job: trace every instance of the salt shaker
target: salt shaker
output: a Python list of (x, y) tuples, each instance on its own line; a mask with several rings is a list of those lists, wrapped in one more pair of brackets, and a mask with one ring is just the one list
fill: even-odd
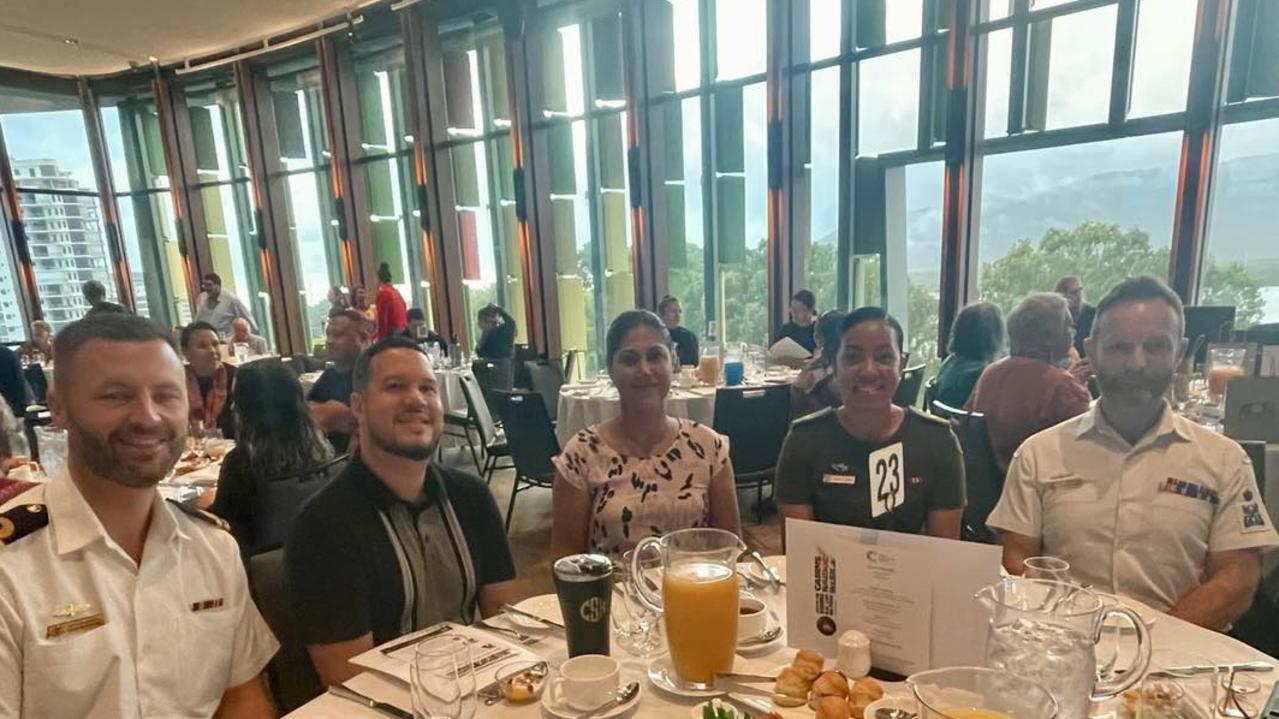
[(856, 630), (847, 630), (839, 637), (838, 644), (837, 667), (845, 676), (851, 679), (867, 676), (871, 668), (870, 639), (863, 633)]

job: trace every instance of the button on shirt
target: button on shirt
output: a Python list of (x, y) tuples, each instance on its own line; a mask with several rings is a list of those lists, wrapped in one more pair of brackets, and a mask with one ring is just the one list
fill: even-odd
[[(226, 690), (258, 676), (279, 647), (251, 599), (236, 544), (229, 533), (180, 512), (156, 495), (140, 567), (111, 539), (72, 481), (64, 474), (11, 500), (0, 511), (32, 504), (45, 504), (49, 524), (0, 548), (0, 717), (211, 717)], [(51, 637), (49, 627), (101, 614), (104, 624)]]
[(1161, 610), (1169, 609), (1205, 580), (1205, 559), (1209, 552), (1268, 547), (1279, 543), (1258, 490), (1251, 463), (1237, 443), (1181, 417), (1166, 407), (1159, 423), (1132, 447), (1106, 422), (1097, 402), (1088, 412), (1030, 437), (1014, 455), (1001, 499), (987, 521), (991, 527), (1041, 539), (1043, 553), (1068, 560), (1073, 580), (1134, 598)]

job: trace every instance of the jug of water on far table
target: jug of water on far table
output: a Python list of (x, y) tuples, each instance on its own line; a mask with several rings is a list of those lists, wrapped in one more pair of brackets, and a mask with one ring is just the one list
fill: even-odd
[[(990, 612), (985, 665), (1040, 684), (1057, 700), (1059, 719), (1087, 719), (1093, 702), (1103, 701), (1130, 689), (1145, 673), (1150, 659), (1151, 645), (1146, 626), (1134, 612), (1124, 607), (1106, 606), (1096, 594), (1069, 583), (1007, 576), (1000, 582), (982, 589), (975, 596)], [(1095, 647), (1100, 638), (1102, 626), (1112, 616), (1122, 617), (1119, 622), (1132, 625), (1137, 646), (1131, 665), (1118, 671), (1108, 672), (1109, 679), (1099, 682)]]

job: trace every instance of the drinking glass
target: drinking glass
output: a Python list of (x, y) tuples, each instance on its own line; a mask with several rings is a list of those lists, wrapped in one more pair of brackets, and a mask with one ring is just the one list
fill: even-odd
[(1024, 569), (1023, 576), (1027, 579), (1043, 579), (1070, 583), (1069, 573), (1070, 565), (1066, 560), (1051, 556), (1035, 556), (1024, 559)]
[(414, 719), (469, 719), (475, 714), (475, 680), (469, 643), (461, 637), (443, 637), (422, 642), (416, 648), (410, 671), (410, 694)]
[(1258, 716), (1261, 708), (1261, 682), (1256, 678), (1248, 674), (1231, 671), (1220, 679), (1221, 698), (1217, 710), (1220, 715), (1232, 719), (1252, 719)]
[[(1218, 665), (1206, 657), (1180, 648), (1170, 647), (1153, 651), (1149, 672), (1138, 686), (1123, 695), (1124, 714), (1135, 719), (1183, 719), (1187, 717), (1211, 717), (1218, 702), (1222, 672), (1212, 669)], [(1202, 667), (1208, 670), (1201, 673), (1185, 675), (1170, 673), (1167, 669), (1188, 666)]]
[(1208, 389), (1211, 400), (1215, 403), (1220, 405), (1224, 400), (1227, 390), (1228, 383), (1233, 379), (1247, 375), (1245, 364), (1246, 352), (1243, 348), (1233, 347), (1212, 347), (1209, 351), (1209, 368), (1207, 372)]
[(907, 684), (918, 702), (918, 716), (922, 719), (1055, 719), (1058, 715), (1058, 704), (1050, 693), (1040, 685), (1007, 672), (977, 667), (954, 667), (916, 673), (907, 678)]
[(234, 342), (232, 348), (234, 358), (237, 363), (244, 363), (250, 355), (250, 348), (248, 343), (242, 342)]
[[(643, 603), (631, 581), (631, 568), (634, 564), (634, 550), (625, 553), (620, 564), (614, 563), (613, 601), (611, 615), (612, 627), (618, 645), (633, 656), (641, 658), (649, 658), (663, 651), (662, 615)], [(642, 558), (638, 566), (644, 575), (656, 577), (660, 583), (661, 562), (656, 557)]]

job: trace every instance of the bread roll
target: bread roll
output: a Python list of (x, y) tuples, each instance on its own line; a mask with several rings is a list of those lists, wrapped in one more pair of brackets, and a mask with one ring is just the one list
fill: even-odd
[(777, 677), (773, 693), (795, 699), (800, 703), (807, 700), (811, 683), (803, 677), (791, 667), (786, 667), (781, 670)]
[(819, 702), (816, 709), (815, 719), (848, 719), (849, 715), (849, 707), (848, 703), (844, 698), (835, 696), (828, 696), (822, 698)]
[(867, 697), (872, 701), (876, 700), (883, 697), (884, 693), (882, 686), (875, 680), (869, 677), (863, 677), (855, 680), (850, 689), (850, 696), (855, 697)]
[(809, 682), (813, 681), (824, 671), (824, 658), (821, 653), (811, 650), (804, 649), (798, 652), (793, 661), (792, 666), (799, 675)]
[(837, 696), (846, 698), (849, 694), (849, 683), (847, 679), (840, 671), (828, 671), (819, 676), (812, 684), (811, 691), (815, 694), (822, 696)]

